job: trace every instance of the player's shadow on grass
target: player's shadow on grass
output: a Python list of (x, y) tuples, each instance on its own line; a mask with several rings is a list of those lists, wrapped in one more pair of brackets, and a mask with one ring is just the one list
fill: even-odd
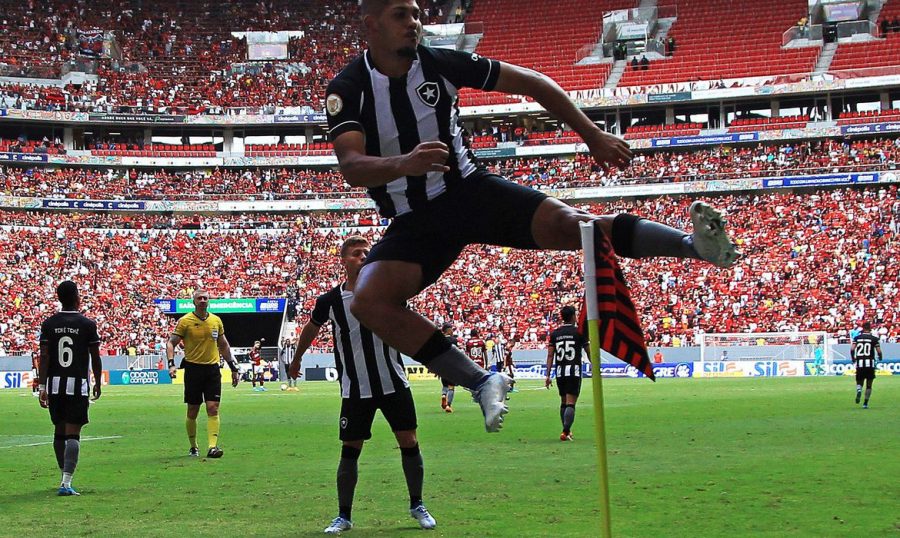
[[(33, 506), (37, 502), (48, 502), (58, 497), (56, 489), (52, 489), (42, 488), (24, 493), (0, 495), (0, 506), (5, 507), (13, 507), (17, 504), (24, 504)], [(59, 500), (64, 501), (64, 499)]]

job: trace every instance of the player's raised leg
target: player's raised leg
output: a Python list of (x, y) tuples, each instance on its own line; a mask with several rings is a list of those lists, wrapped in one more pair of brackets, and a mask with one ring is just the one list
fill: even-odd
[(694, 202), (688, 210), (695, 228), (691, 234), (663, 224), (625, 213), (614, 215), (597, 216), (572, 207), (556, 199), (548, 198), (538, 208), (532, 222), (532, 231), (535, 241), (541, 248), (563, 250), (579, 250), (581, 246), (579, 222), (595, 221), (609, 238), (617, 255), (630, 258), (667, 257), (701, 259), (720, 267), (729, 267), (738, 259), (739, 253), (725, 231), (725, 220), (719, 212), (702, 202)]
[(502, 427), (503, 417), (509, 409), (503, 404), (508, 388), (508, 379), (502, 374), (491, 374), (468, 358), (462, 351), (452, 345), (441, 331), (426, 319), (408, 308), (406, 303), (420, 291), (423, 280), (422, 267), (416, 263), (392, 260), (379, 260), (364, 266), (359, 275), (350, 309), (353, 315), (365, 326), (369, 328), (390, 346), (409, 356), (426, 366), (434, 373), (472, 390), (484, 413), (486, 431), (496, 432)]

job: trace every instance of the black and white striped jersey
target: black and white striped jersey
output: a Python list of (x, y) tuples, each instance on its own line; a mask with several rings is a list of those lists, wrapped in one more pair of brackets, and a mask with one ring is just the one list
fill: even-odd
[(854, 339), (854, 358), (857, 368), (874, 368), (876, 365), (876, 350), (879, 346), (879, 339), (872, 334), (863, 332)]
[(361, 324), (350, 312), (349, 305), (353, 297), (352, 291), (345, 290), (341, 284), (318, 298), (311, 316), (312, 323), (321, 326), (330, 320), (332, 324), (335, 360), (341, 385), (342, 398), (368, 398), (384, 396), (409, 387), (400, 353), (386, 344), (377, 336)]
[(548, 343), (553, 351), (553, 359), (556, 373), (556, 377), (582, 377), (582, 352), (586, 344), (586, 340), (580, 333), (575, 325), (565, 324), (551, 332)]
[(477, 168), (474, 155), (464, 142), (457, 101), (458, 90), (464, 86), (489, 91), (494, 88), (500, 72), (500, 63), (475, 54), (443, 49), (436, 49), (420, 45), (411, 68), (403, 78), (389, 78), (377, 70), (369, 50), (353, 61), (332, 80), (327, 88), (326, 109), (329, 127), (329, 136), (332, 141), (347, 131), (361, 131), (365, 136), (366, 155), (388, 157), (410, 153), (421, 142), (442, 141), (451, 149), (447, 164), (449, 172), (430, 172), (426, 175), (400, 177), (383, 186), (367, 189), (382, 215), (389, 218), (422, 209), (426, 203), (472, 174)]
[(96, 323), (79, 312), (73, 311), (61, 311), (44, 321), (41, 326), (40, 343), (47, 346), (49, 362), (47, 369), (46, 389), (49, 395), (89, 396), (90, 346), (100, 343)]

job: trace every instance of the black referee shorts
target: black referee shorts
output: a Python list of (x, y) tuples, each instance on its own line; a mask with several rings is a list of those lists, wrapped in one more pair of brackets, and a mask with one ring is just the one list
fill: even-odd
[(50, 395), (48, 397), (49, 412), (51, 420), (54, 425), (69, 424), (84, 425), (89, 422), (88, 418), (89, 398), (86, 396), (73, 396), (62, 394)]
[(859, 385), (863, 384), (864, 381), (874, 381), (875, 377), (875, 367), (858, 367), (856, 370), (856, 383)]
[(220, 401), (221, 395), (221, 374), (219, 364), (204, 365), (183, 361), (182, 365), (184, 370), (184, 403), (192, 405), (199, 405), (207, 401)]
[(565, 397), (566, 394), (570, 395), (579, 396), (580, 394), (582, 382), (582, 378), (569, 376), (569, 377), (556, 377), (556, 383), (560, 397)]
[(376, 411), (380, 409), (383, 415), (394, 432), (413, 430), (417, 428), (416, 412), (410, 388), (402, 388), (396, 392), (385, 396), (374, 398), (343, 398), (342, 402), (339, 425), (340, 429), (339, 437), (341, 441), (355, 441), (371, 439), (371, 427), (373, 423)]
[(423, 273), (422, 289), (434, 283), (457, 258), (465, 246), (472, 244), (484, 244), (510, 247), (520, 249), (537, 249), (531, 230), (533, 217), (538, 207), (548, 196), (543, 193), (483, 171), (477, 171), (431, 201), (426, 209), (402, 215), (394, 219), (381, 240), (372, 247), (365, 264), (386, 260), (413, 262), (421, 266)]

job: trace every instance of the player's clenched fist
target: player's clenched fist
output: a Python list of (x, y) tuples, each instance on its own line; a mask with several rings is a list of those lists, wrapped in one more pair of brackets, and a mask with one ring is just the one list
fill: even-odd
[(427, 174), (429, 172), (446, 172), (450, 170), (446, 164), (449, 154), (449, 149), (445, 143), (438, 141), (426, 142), (420, 144), (405, 156), (404, 175), (411, 176), (419, 176)]

